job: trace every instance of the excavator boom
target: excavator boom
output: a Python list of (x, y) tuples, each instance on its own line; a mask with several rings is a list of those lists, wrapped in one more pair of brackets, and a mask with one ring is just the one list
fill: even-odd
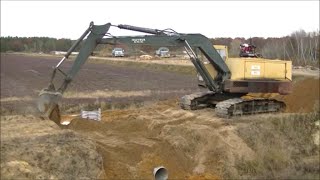
[[(98, 43), (103, 44), (112, 44), (110, 45), (118, 44), (137, 45), (139, 44), (157, 46), (169, 46), (184, 47), (189, 54), (191, 61), (196, 69), (202, 76), (209, 90), (216, 92), (221, 92), (221, 83), (226, 80), (230, 78), (230, 73), (229, 69), (217, 51), (213, 49), (210, 40), (204, 36), (200, 34), (181, 34), (172, 36), (164, 35), (157, 35), (135, 36), (122, 36), (118, 37), (106, 38), (103, 39)], [(214, 67), (214, 68), (218, 70), (218, 74), (215, 79), (211, 78), (209, 74), (202, 61), (200, 61), (194, 51), (196, 49), (200, 50), (207, 58)]]

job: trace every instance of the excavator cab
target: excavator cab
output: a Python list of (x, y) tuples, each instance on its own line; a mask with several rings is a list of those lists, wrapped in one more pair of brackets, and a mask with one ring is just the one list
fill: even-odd
[(257, 55), (255, 51), (256, 48), (257, 47), (251, 44), (243, 43), (241, 44), (240, 45), (240, 52), (239, 56), (242, 57), (257, 57)]

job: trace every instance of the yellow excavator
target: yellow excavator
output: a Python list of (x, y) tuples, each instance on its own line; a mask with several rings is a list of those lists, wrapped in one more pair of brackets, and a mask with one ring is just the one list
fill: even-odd
[[(109, 23), (102, 25), (94, 25), (92, 21), (88, 28), (69, 50), (59, 63), (54, 67), (49, 86), (40, 92), (38, 102), (38, 110), (58, 124), (60, 124), (60, 115), (58, 103), (69, 84), (98, 44), (116, 45), (120, 44), (135, 45), (172, 46), (184, 47), (191, 61), (198, 73), (198, 77), (202, 82), (208, 91), (183, 96), (180, 101), (181, 108), (189, 110), (211, 107), (215, 108), (216, 114), (220, 116), (229, 116), (261, 113), (278, 112), (284, 110), (285, 106), (283, 102), (274, 99), (264, 98), (242, 98), (249, 93), (270, 93), (289, 94), (292, 88), (291, 61), (273, 60), (268, 60), (260, 58), (228, 58), (226, 49), (224, 54), (222, 53), (223, 49), (213, 46), (210, 39), (201, 34), (189, 34), (179, 33), (171, 29), (166, 29), (162, 30), (119, 24), (121, 25), (113, 25)], [(136, 36), (114, 36), (108, 33), (111, 27), (145, 33), (150, 35)], [(61, 69), (63, 63), (81, 42), (84, 42), (70, 69), (66, 72)], [(54, 84), (55, 74), (60, 72), (64, 77), (62, 84)]]

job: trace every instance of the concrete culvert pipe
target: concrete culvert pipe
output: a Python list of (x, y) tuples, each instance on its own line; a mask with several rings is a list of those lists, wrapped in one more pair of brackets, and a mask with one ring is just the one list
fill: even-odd
[(153, 173), (155, 180), (167, 180), (168, 178), (168, 172), (166, 168), (162, 166), (160, 166), (155, 168), (154, 167)]

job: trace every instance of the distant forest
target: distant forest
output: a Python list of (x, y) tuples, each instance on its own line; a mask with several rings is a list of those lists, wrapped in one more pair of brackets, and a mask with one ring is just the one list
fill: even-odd
[[(212, 43), (216, 45), (226, 45), (229, 49), (229, 57), (238, 57), (239, 53), (239, 47), (241, 43), (248, 43), (252, 42), (257, 47), (256, 51), (263, 55), (264, 58), (273, 59), (280, 59), (291, 60), (294, 65), (306, 65), (319, 66), (320, 49), (319, 42), (319, 31), (309, 32), (305, 32), (304, 30), (300, 30), (294, 32), (287, 36), (279, 38), (269, 38), (253, 37), (249, 39), (241, 38), (212, 38)], [(49, 53), (52, 51), (67, 51), (75, 41), (68, 39), (58, 39), (46, 37), (1, 37), (1, 52), (37, 52)], [(102, 52), (111, 51), (112, 47), (99, 46), (96, 50)], [(141, 50), (148, 53), (153, 50), (149, 47), (145, 46), (140, 46)], [(104, 52), (99, 54), (105, 54)]]

